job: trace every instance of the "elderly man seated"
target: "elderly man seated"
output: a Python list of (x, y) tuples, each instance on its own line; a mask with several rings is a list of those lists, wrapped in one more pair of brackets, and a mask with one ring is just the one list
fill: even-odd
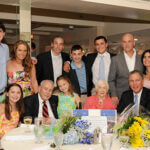
[(52, 81), (50, 80), (43, 80), (40, 85), (39, 87), (39, 91), (38, 93), (24, 98), (25, 111), (24, 116), (32, 116), (32, 122), (34, 122), (34, 118), (37, 117), (42, 117), (46, 119), (51, 118), (58, 118), (57, 109), (58, 101), (58, 97), (53, 95), (52, 94), (54, 87), (54, 85)]
[(84, 109), (108, 109), (106, 110), (111, 109), (116, 109), (116, 104), (115, 106), (112, 102), (112, 99), (108, 96), (108, 92), (109, 88), (108, 83), (104, 80), (99, 80), (96, 85), (96, 95), (91, 96), (87, 98), (85, 102)]
[(117, 112), (120, 113), (130, 104), (135, 104), (135, 110), (136, 108), (135, 112), (137, 116), (139, 113), (139, 106), (141, 105), (146, 109), (149, 111), (150, 111), (150, 90), (146, 88), (143, 87), (143, 74), (140, 74), (142, 73), (136, 70), (135, 70), (131, 72), (130, 71), (129, 78), (129, 85), (131, 89), (131, 90), (126, 91), (122, 94), (119, 104), (117, 108)]

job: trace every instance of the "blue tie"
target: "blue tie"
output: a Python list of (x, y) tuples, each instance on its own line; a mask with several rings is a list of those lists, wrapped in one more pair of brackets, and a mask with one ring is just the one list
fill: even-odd
[(100, 56), (99, 69), (99, 78), (97, 79), (101, 80), (105, 80), (105, 73), (104, 60), (104, 56)]
[(135, 113), (138, 117), (139, 115), (139, 110), (138, 99), (138, 95), (136, 93), (134, 96), (135, 109)]

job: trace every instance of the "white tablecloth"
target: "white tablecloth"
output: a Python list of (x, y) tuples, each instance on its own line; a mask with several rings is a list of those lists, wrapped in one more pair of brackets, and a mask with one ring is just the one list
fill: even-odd
[[(25, 133), (25, 129), (24, 127), (21, 127), (14, 129), (10, 131), (2, 138), (1, 143), (4, 150), (54, 150), (54, 148), (52, 148), (49, 146), (50, 140), (42, 140), (44, 141), (40, 144), (35, 143), (35, 139), (33, 137), (33, 131), (32, 129), (30, 133)], [(101, 144), (94, 144), (90, 145), (86, 144), (76, 144), (74, 145), (64, 145), (62, 146), (62, 150), (103, 150), (103, 147), (102, 149)], [(119, 150), (120, 148), (120, 144), (117, 139), (113, 143), (111, 150)], [(129, 150), (136, 150), (136, 148), (129, 148)], [(138, 150), (146, 150), (146, 148), (141, 148)], [(13, 136), (14, 140), (11, 139), (11, 136)], [(21, 136), (24, 136), (21, 138), (17, 138)], [(29, 138), (29, 139), (27, 138), (28, 136)]]

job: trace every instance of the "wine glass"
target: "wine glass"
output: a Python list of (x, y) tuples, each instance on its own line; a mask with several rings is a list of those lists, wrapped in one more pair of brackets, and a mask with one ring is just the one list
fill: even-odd
[(30, 132), (29, 127), (29, 126), (32, 122), (32, 117), (30, 116), (25, 116), (23, 120), (25, 122), (23, 123), (27, 125), (27, 129), (26, 132)]
[(36, 139), (36, 143), (40, 144), (42, 142), (41, 139), (41, 138), (43, 134), (43, 129), (42, 122), (42, 118), (35, 118), (34, 121), (34, 126), (35, 124), (34, 128), (34, 132)]
[(58, 132), (54, 134), (54, 142), (56, 146), (56, 150), (61, 150), (61, 147), (63, 143), (63, 133), (62, 132)]
[(127, 145), (129, 140), (128, 131), (127, 129), (123, 129), (119, 131), (119, 139), (121, 143), (121, 147), (127, 148)]
[(102, 139), (101, 140), (103, 149), (106, 150), (110, 150), (112, 145), (113, 138), (113, 134), (107, 133), (102, 133)]

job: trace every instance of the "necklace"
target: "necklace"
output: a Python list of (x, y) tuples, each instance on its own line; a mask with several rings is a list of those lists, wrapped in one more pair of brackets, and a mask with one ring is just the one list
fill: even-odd
[(99, 105), (102, 105), (103, 103), (103, 99), (99, 98)]

